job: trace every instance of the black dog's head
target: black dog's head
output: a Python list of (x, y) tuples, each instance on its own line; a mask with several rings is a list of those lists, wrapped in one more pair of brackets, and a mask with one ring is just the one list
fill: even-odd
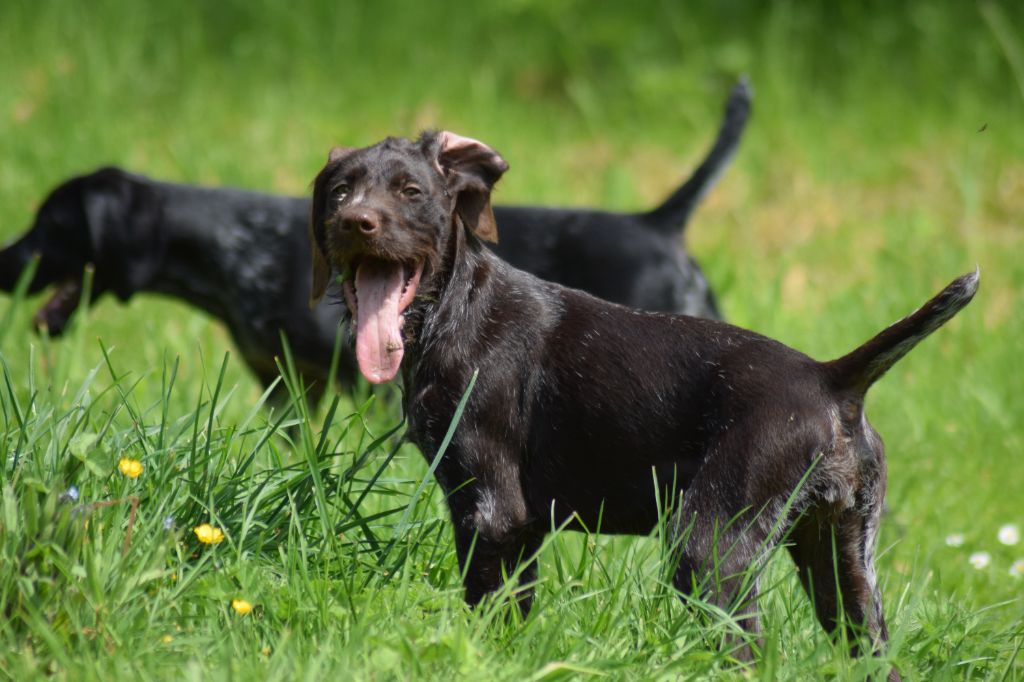
[(38, 327), (46, 327), (51, 335), (59, 335), (80, 301), (85, 268), (90, 263), (96, 266), (91, 295), (95, 297), (110, 289), (124, 300), (141, 287), (149, 267), (148, 251), (131, 248), (132, 243), (145, 243), (145, 223), (144, 218), (129, 224), (128, 217), (136, 193), (130, 174), (116, 168), (104, 168), (90, 174), (73, 178), (54, 189), (40, 207), (30, 230), (0, 252), (0, 290), (12, 291), (21, 273), (34, 256), (40, 259), (28, 293), (35, 293), (51, 285), (57, 285), (57, 290), (36, 314), (34, 321)]
[(385, 383), (396, 376), (404, 353), (403, 314), (420, 291), (437, 291), (445, 277), (453, 243), (480, 238), (497, 242), (497, 230), (490, 203), (491, 188), (509, 166), (495, 151), (479, 141), (446, 132), (424, 134), (416, 141), (392, 138), (360, 150), (336, 148), (314, 182), (310, 237), (312, 243), (313, 273), (311, 304), (318, 302), (326, 290), (332, 268), (342, 276), (345, 299), (356, 323), (356, 351), (361, 372), (372, 383)]

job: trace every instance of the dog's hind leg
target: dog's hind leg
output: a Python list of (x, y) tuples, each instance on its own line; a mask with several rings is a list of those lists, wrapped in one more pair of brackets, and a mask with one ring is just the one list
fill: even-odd
[[(827, 631), (836, 635), (844, 623), (853, 655), (860, 655), (859, 639), (862, 635), (870, 638), (874, 653), (880, 651), (888, 638), (881, 597), (873, 564), (873, 558), (884, 493), (884, 477), (875, 479), (869, 493), (859, 495), (857, 507), (836, 511), (817, 509), (807, 511), (794, 525), (790, 533), (788, 549), (796, 564), (802, 585), (812, 601), (819, 621)], [(893, 668), (887, 677), (891, 681), (900, 679), (899, 673)]]
[(758, 608), (758, 577), (766, 559), (784, 534), (792, 508), (801, 504), (806, 470), (798, 453), (808, 452), (820, 435), (814, 424), (796, 425), (769, 438), (758, 437), (766, 415), (753, 413), (743, 422), (732, 422), (722, 435), (708, 444), (703, 464), (683, 494), (683, 500), (673, 520), (672, 539), (678, 559), (673, 584), (681, 593), (699, 597), (714, 607), (733, 614), (737, 623), (750, 637), (736, 644), (733, 656), (740, 660), (753, 660), (750, 638), (760, 644), (761, 625)]
[[(684, 495), (684, 501), (673, 522), (673, 541), (680, 545), (675, 549), (679, 558), (673, 581), (674, 586), (683, 594), (698, 596), (717, 608), (734, 613), (739, 625), (750, 635), (758, 636), (761, 629), (757, 604), (758, 590), (756, 566), (774, 544), (772, 529), (774, 519), (769, 517), (768, 510), (755, 510), (730, 503), (730, 497), (723, 493), (722, 486), (713, 484), (708, 471), (701, 471)], [(737, 645), (734, 654), (737, 659), (745, 661), (753, 660), (753, 650), (744, 642)]]

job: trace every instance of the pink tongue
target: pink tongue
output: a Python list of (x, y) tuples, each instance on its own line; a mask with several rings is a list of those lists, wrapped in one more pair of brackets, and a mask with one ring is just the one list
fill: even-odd
[(401, 265), (367, 258), (361, 263), (356, 272), (357, 324), (356, 355), (362, 374), (370, 383), (384, 383), (396, 377), (404, 352), (401, 333), (401, 322), (399, 305), (404, 283), (404, 273)]

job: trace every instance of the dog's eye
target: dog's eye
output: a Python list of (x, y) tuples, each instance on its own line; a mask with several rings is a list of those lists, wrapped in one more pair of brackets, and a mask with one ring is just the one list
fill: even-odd
[(332, 193), (335, 200), (339, 202), (344, 200), (349, 193), (350, 189), (349, 185), (346, 183), (342, 183), (333, 188)]
[(422, 190), (418, 186), (414, 185), (409, 185), (404, 187), (401, 192), (404, 197), (409, 198), (414, 198), (419, 196), (422, 194)]

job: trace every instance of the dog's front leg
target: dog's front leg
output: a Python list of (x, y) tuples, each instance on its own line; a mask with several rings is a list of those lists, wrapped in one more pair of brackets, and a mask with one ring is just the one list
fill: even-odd
[(448, 501), (454, 527), (456, 549), (465, 589), (465, 601), (471, 606), (475, 606), (489, 594), (498, 591), (507, 579), (518, 573), (518, 587), (514, 598), (523, 616), (529, 612), (533, 597), (533, 585), (537, 576), (536, 554), (542, 542), (543, 532), (534, 529), (527, 519), (525, 502), (518, 484), (518, 477), (495, 466), (482, 475), (469, 481), (448, 495)]
[(518, 586), (513, 597), (523, 617), (531, 610), (534, 592), (533, 584), (537, 577), (537, 563), (534, 555), (540, 546), (542, 536), (525, 531), (516, 537), (496, 539), (482, 535), (479, 528), (471, 528), (464, 524), (456, 529), (455, 537), (457, 554), (463, 575), (465, 602), (473, 608), (488, 595), (499, 590), (506, 580), (518, 572)]

